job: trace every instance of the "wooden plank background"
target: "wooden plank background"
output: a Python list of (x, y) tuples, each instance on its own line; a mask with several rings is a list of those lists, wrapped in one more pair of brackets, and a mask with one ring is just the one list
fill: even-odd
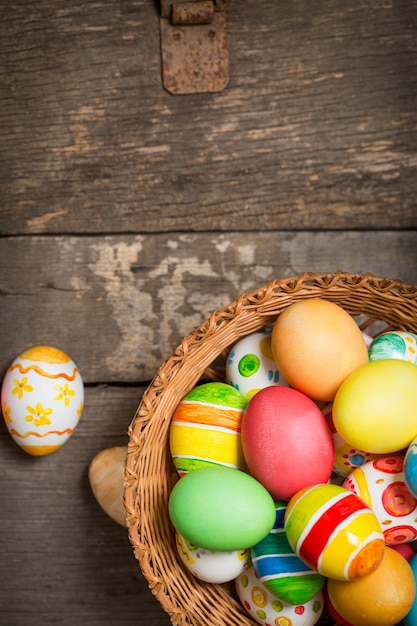
[(417, 285), (417, 140), (416, 136), (417, 6), (415, 0), (356, 0), (343, 4), (330, 0), (229, 0), (227, 15), (230, 81), (223, 93), (173, 96), (164, 90), (161, 79), (158, 1), (134, 0), (82, 3), (77, 0), (22, 0), (0, 6), (0, 373), (2, 377), (13, 358), (32, 345), (51, 344), (70, 354), (81, 370), (86, 386), (85, 408), (78, 430), (62, 449), (47, 458), (31, 458), (14, 445), (2, 421), (0, 425), (0, 569), (1, 575), (0, 624), (7, 626), (79, 625), (164, 626), (170, 622), (150, 593), (135, 560), (124, 529), (105, 516), (92, 496), (87, 475), (89, 462), (102, 448), (126, 444), (128, 427), (146, 384), (180, 340), (217, 308), (270, 280), (309, 271), (371, 272)]

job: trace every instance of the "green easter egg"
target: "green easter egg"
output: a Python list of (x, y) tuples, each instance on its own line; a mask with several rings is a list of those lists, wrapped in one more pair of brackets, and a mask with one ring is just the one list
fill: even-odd
[(230, 551), (248, 548), (257, 543), (267, 535), (274, 525), (276, 513), (274, 501), (266, 489), (255, 479), (242, 471), (222, 466), (202, 467), (183, 476), (175, 485), (169, 498), (169, 512), (173, 525), (179, 533), (194, 545), (209, 550)]

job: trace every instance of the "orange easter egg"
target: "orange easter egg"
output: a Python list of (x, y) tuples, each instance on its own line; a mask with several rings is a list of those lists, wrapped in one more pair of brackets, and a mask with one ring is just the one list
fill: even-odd
[(357, 626), (393, 626), (401, 621), (411, 609), (415, 596), (415, 582), (411, 566), (405, 558), (392, 548), (386, 547), (384, 553), (383, 560), (377, 569), (368, 575), (349, 582), (332, 579), (328, 580), (327, 591), (332, 604), (340, 616), (348, 622)]
[(361, 331), (352, 316), (341, 307), (333, 302), (316, 298), (312, 298), (293, 303), (279, 315), (272, 330), (271, 343), (272, 352), (279, 369), (288, 381), (290, 385), (314, 399), (328, 402), (332, 401), (340, 384), (356, 369), (368, 362), (368, 352), (366, 343)]

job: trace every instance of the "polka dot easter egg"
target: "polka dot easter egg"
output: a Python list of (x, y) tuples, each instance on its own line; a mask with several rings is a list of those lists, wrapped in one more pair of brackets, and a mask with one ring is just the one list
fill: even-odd
[(372, 341), (368, 349), (369, 360), (374, 361), (384, 359), (398, 359), (408, 361), (417, 365), (417, 335), (412, 333), (400, 331), (390, 331), (381, 334)]
[(232, 580), (242, 573), (249, 563), (250, 555), (249, 549), (230, 551), (212, 551), (194, 546), (176, 531), (176, 546), (181, 560), (189, 571), (199, 579), (207, 582), (221, 584)]
[(260, 580), (271, 593), (282, 600), (291, 604), (303, 604), (316, 595), (324, 586), (326, 578), (310, 568), (300, 560), (290, 546), (284, 528), (284, 517), (287, 503), (277, 501), (276, 506), (276, 522), (270, 533), (251, 549), (251, 559), (256, 573)]
[(1, 395), (2, 412), (8, 430), (14, 440), (24, 451), (33, 456), (41, 456), (50, 454), (62, 446), (72, 434), (77, 425), (82, 413), (84, 400), (84, 387), (80, 372), (71, 358), (60, 350), (49, 346), (37, 346), (29, 349), (18, 356), (9, 367), (3, 380)]
[(245, 465), (241, 444), (241, 437), (240, 432), (242, 415), (247, 402), (243, 395), (236, 389), (226, 383), (216, 382), (209, 382), (196, 387), (189, 392), (181, 401), (174, 412), (170, 427), (170, 449), (174, 464), (180, 476), (199, 468), (212, 465), (221, 465), (237, 469), (243, 469)]
[(383, 530), (386, 545), (394, 545), (413, 541), (417, 536), (417, 501), (408, 489), (405, 482), (403, 469), (404, 461), (404, 456), (387, 456), (367, 462), (361, 467), (356, 469), (345, 479), (343, 486), (359, 496), (372, 509), (380, 523)]
[(250, 564), (242, 574), (235, 581), (238, 596), (243, 606), (251, 617), (260, 624), (266, 626), (312, 626), (317, 623), (321, 616), (324, 608), (325, 603), (323, 593), (321, 590), (311, 599), (303, 604), (290, 604), (281, 600), (271, 593), (262, 583), (257, 576), (253, 564)]
[(384, 539), (379, 522), (372, 510), (355, 494), (339, 485), (327, 484), (320, 484), (300, 490), (289, 501), (285, 516), (285, 529), (289, 543), (298, 556), (313, 569), (330, 578), (341, 580), (354, 580), (375, 570), (382, 560), (385, 547)]
[(230, 351), (226, 363), (226, 382), (238, 389), (248, 400), (261, 389), (268, 386), (275, 385), (283, 385), (288, 386), (288, 383), (283, 375), (279, 371), (273, 358), (271, 346), (271, 333), (266, 332), (253, 332), (237, 342)]

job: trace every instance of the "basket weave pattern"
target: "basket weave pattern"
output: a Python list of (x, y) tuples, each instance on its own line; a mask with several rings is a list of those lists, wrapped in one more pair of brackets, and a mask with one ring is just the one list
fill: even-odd
[[(178, 478), (170, 456), (169, 443), (170, 420), (179, 402), (203, 377), (216, 378), (228, 348), (243, 336), (260, 330), (273, 323), (281, 311), (294, 302), (309, 298), (321, 298), (335, 302), (360, 321), (362, 328), (371, 328), (376, 320), (385, 329), (392, 328), (417, 333), (417, 286), (410, 286), (401, 281), (375, 277), (370, 274), (352, 274), (339, 271), (334, 273), (306, 273), (286, 279), (273, 281), (261, 288), (239, 298), (211, 316), (184, 339), (159, 370), (143, 396), (129, 429), (129, 438), (124, 493), (129, 537), (142, 571), (153, 593), (174, 624), (178, 626), (255, 626), (256, 622), (249, 616), (236, 598), (233, 583), (221, 585), (204, 583), (187, 572), (179, 559), (174, 541), (175, 535), (168, 514), (168, 500), (172, 488)], [(334, 623), (323, 618), (317, 623), (326, 624)]]

